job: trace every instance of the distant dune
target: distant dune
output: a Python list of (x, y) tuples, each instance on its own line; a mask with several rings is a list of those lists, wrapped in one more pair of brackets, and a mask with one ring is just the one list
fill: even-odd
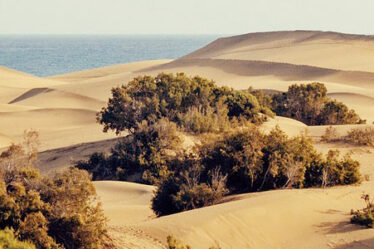
[[(326, 84), (330, 97), (341, 101), (357, 111), (369, 124), (360, 126), (354, 125), (335, 126), (339, 133), (344, 134), (353, 127), (367, 127), (374, 119), (374, 37), (314, 31), (287, 31), (249, 34), (219, 39), (203, 48), (176, 60), (161, 60), (131, 63), (42, 78), (0, 67), (0, 148), (21, 140), (24, 129), (35, 129), (40, 132), (41, 150), (39, 165), (42, 173), (47, 174), (68, 167), (71, 162), (85, 158), (94, 151), (106, 151), (115, 141), (115, 133), (102, 133), (102, 127), (96, 123), (96, 114), (109, 98), (111, 88), (124, 84), (139, 75), (147, 74), (154, 75), (160, 72), (185, 72), (190, 75), (200, 75), (214, 80), (220, 85), (227, 85), (236, 89), (246, 89), (251, 86), (269, 91), (285, 91), (290, 84), (319, 81)], [(352, 152), (354, 158), (362, 163), (361, 173), (369, 179), (359, 186), (340, 187), (325, 189), (279, 190), (235, 196), (223, 204), (159, 218), (155, 218), (150, 208), (150, 201), (155, 187), (123, 182), (95, 182), (106, 215), (110, 218), (111, 232), (124, 248), (163, 248), (167, 234), (173, 234), (198, 249), (204, 249), (217, 243), (224, 249), (232, 248), (271, 249), (279, 248), (292, 249), (304, 248), (309, 249), (352, 249), (373, 248), (373, 232), (348, 223), (350, 209), (362, 207), (361, 192), (372, 192), (374, 185), (374, 155), (371, 148), (350, 146), (346, 144), (329, 144), (317, 142), (327, 126), (309, 127), (302, 123), (288, 118), (276, 117), (263, 125), (264, 131), (279, 125), (288, 135), (296, 135), (307, 130), (317, 143), (317, 149), (324, 154), (333, 147), (345, 152)], [(188, 143), (193, 145), (193, 139), (186, 137)]]
[(354, 35), (331, 32), (309, 31), (286, 31), (279, 32), (254, 33), (219, 39), (203, 48), (183, 57), (186, 58), (236, 59), (255, 60), (274, 62), (288, 63), (300, 65), (307, 65), (333, 69), (374, 72), (374, 36)]

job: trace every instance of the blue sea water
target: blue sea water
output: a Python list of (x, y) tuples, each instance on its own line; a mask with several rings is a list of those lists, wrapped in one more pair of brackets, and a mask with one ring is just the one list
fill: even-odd
[(38, 76), (49, 76), (122, 63), (158, 59), (174, 59), (187, 54), (206, 45), (220, 36), (217, 35), (201, 35), (197, 36), (189, 35), (108, 35), (104, 36), (86, 35), (71, 35), (73, 36), (59, 35), (0, 35), (0, 65)]

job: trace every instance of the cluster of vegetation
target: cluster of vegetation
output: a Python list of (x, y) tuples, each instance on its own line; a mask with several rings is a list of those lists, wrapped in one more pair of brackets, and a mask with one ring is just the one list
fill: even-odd
[(361, 124), (366, 122), (357, 115), (354, 110), (350, 109), (342, 103), (332, 99), (327, 96), (327, 90), (323, 83), (313, 83), (309, 84), (302, 84), (298, 85), (294, 84), (289, 87), (287, 92), (281, 93), (276, 93), (268, 95), (261, 93), (261, 91), (249, 91), (254, 95), (255, 95), (261, 104), (270, 108), (276, 115), (288, 117), (298, 120), (308, 125), (328, 125), (351, 124)]
[(374, 146), (374, 128), (370, 127), (362, 128), (354, 128), (348, 131), (348, 133), (344, 136), (339, 135), (336, 128), (331, 126), (326, 128), (325, 133), (321, 136), (321, 141), (326, 142), (343, 142), (348, 143), (353, 145), (364, 146)]
[[(224, 87), (218, 87), (211, 81), (197, 77), (190, 78), (182, 74), (160, 74), (154, 78), (149, 76), (136, 78), (127, 85), (113, 89), (108, 104), (98, 115), (98, 121), (104, 125), (104, 131), (113, 130), (118, 134), (127, 130), (131, 133), (112, 148), (111, 154), (94, 153), (88, 160), (78, 162), (76, 166), (92, 173), (94, 180), (110, 179), (136, 181), (151, 184), (156, 184), (158, 188), (152, 201), (152, 207), (156, 214), (161, 216), (214, 204), (220, 202), (225, 195), (281, 188), (295, 188), (340, 185), (360, 182), (359, 163), (347, 155), (341, 158), (338, 151), (330, 151), (325, 157), (316, 151), (311, 140), (304, 135), (290, 138), (277, 127), (268, 133), (262, 132), (256, 125), (265, 120), (268, 115), (272, 115), (270, 108), (287, 113), (296, 113), (295, 117), (312, 124), (326, 115), (331, 116), (327, 110), (330, 101), (326, 96), (326, 89), (322, 84), (314, 83), (309, 85), (291, 86), (287, 93), (275, 94), (271, 97), (259, 91), (237, 91)], [(201, 144), (195, 145), (193, 149), (187, 150), (182, 145), (181, 132), (188, 132), (194, 135), (198, 134)], [(345, 122), (353, 121), (356, 117), (350, 110), (346, 116), (344, 108), (333, 114), (340, 118), (343, 113)], [(206, 133), (215, 134), (209, 137)]]
[(18, 240), (15, 236), (13, 231), (9, 229), (5, 229), (0, 231), (0, 248), (5, 249), (36, 249), (36, 247), (32, 244), (28, 242), (22, 242)]
[(374, 146), (374, 129), (370, 127), (368, 127), (364, 129), (357, 128), (350, 130), (346, 136), (344, 137), (344, 141), (355, 145), (370, 146)]
[(159, 182), (169, 175), (170, 171), (167, 166), (173, 154), (181, 144), (181, 140), (177, 133), (178, 130), (199, 134), (208, 132), (219, 133), (244, 123), (262, 123), (268, 115), (274, 115), (269, 109), (259, 104), (256, 98), (248, 92), (238, 91), (225, 87), (218, 87), (214, 82), (198, 77), (188, 77), (183, 74), (160, 74), (155, 77), (148, 76), (138, 77), (125, 86), (114, 88), (107, 106), (98, 115), (98, 121), (104, 125), (104, 131), (113, 130), (118, 134), (124, 131), (129, 131), (130, 135), (123, 139), (114, 147), (109, 156), (102, 153), (95, 153), (86, 161), (77, 162), (77, 168), (87, 170), (93, 174), (93, 180), (113, 179), (120, 180), (131, 180), (151, 184)]
[(365, 207), (361, 210), (351, 211), (352, 216), (351, 221), (354, 225), (355, 224), (366, 226), (370, 228), (374, 228), (374, 204), (369, 195), (367, 194), (363, 194), (361, 198), (365, 201), (366, 207)]
[(233, 89), (225, 87), (219, 87), (212, 81), (196, 76), (191, 78), (182, 73), (178, 73), (177, 75), (161, 73), (155, 77), (147, 76), (139, 77), (130, 82), (126, 85), (112, 89), (112, 98), (110, 98), (108, 104), (98, 115), (98, 121), (104, 125), (104, 131), (113, 130), (118, 134), (125, 130), (133, 133), (137, 131), (140, 125), (145, 121), (149, 124), (153, 124), (162, 118), (166, 118), (181, 127), (186, 126), (186, 129), (195, 132), (211, 132), (218, 131), (222, 122), (216, 121), (224, 121), (228, 119), (242, 119), (249, 120), (254, 123), (260, 123), (266, 120), (266, 115), (261, 114), (273, 115), (273, 113), (266, 107), (259, 104), (256, 97), (246, 91), (234, 91)]
[[(167, 248), (170, 249), (192, 249), (191, 246), (182, 244), (181, 242), (176, 239), (172, 236), (168, 236), (167, 239)], [(222, 249), (219, 247), (217, 247), (213, 246), (215, 247), (211, 247), (208, 249)]]
[[(70, 169), (57, 174), (50, 178), (41, 176), (33, 166), (37, 156), (37, 132), (30, 132), (26, 134), (24, 144), (14, 144), (0, 154), (0, 230), (4, 230), (2, 234), (2, 239), (8, 241), (3, 243), (14, 244), (14, 248), (62, 249), (107, 248), (110, 244), (107, 239), (106, 221), (101, 208), (101, 204), (97, 201), (94, 187), (90, 180), (90, 176), (86, 171), (75, 169)], [(18, 243), (15, 239), (32, 243), (35, 247), (26, 243)]]
[(170, 164), (171, 174), (163, 181), (159, 185), (152, 202), (152, 207), (157, 215), (165, 215), (214, 204), (220, 202), (224, 195), (238, 193), (259, 191), (282, 188), (323, 187), (337, 185), (345, 185), (360, 182), (359, 163), (351, 158), (348, 153), (341, 158), (338, 151), (331, 150), (325, 157), (316, 151), (311, 140), (303, 135), (290, 138), (277, 127), (268, 134), (262, 133), (257, 127), (253, 126), (229, 133), (216, 141), (197, 146), (195, 154), (185, 154)]

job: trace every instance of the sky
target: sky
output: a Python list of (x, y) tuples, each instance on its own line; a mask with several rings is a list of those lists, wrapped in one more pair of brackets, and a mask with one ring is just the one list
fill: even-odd
[(374, 34), (374, 0), (368, 0), (0, 0), (0, 34), (240, 34), (253, 32), (287, 30), (319, 30), (361, 34)]

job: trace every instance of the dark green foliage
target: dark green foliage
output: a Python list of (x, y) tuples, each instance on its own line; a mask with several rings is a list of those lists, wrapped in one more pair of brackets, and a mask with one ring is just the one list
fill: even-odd
[(366, 207), (365, 207), (361, 210), (355, 210), (357, 211), (352, 210), (351, 213), (353, 215), (351, 219), (351, 223), (369, 227), (369, 228), (373, 228), (374, 226), (374, 206), (373, 202), (368, 194), (363, 194), (361, 198), (365, 201)]
[(360, 119), (358, 115), (353, 110), (349, 110), (347, 106), (342, 103), (327, 97), (327, 89), (322, 83), (312, 83), (310, 84), (291, 85), (285, 93), (274, 94), (272, 98), (272, 110), (278, 115), (292, 118), (309, 125), (323, 125), (346, 124), (358, 124), (365, 123), (365, 121)]
[(312, 161), (310, 167), (306, 168), (305, 179), (305, 187), (318, 186), (322, 186), (322, 187), (338, 185), (345, 185), (357, 183), (361, 182), (361, 176), (359, 170), (360, 165), (358, 161), (352, 159), (349, 153), (341, 158), (339, 156), (339, 150), (330, 150), (327, 154), (326, 158), (321, 157), (317, 157)]
[(28, 242), (22, 242), (17, 239), (13, 231), (9, 229), (4, 229), (6, 230), (0, 230), (0, 248), (5, 249), (36, 249), (36, 247), (32, 244)]
[(262, 132), (255, 126), (251, 126), (226, 134), (216, 141), (204, 143), (196, 148), (198, 155), (185, 155), (170, 163), (170, 169), (173, 173), (159, 185), (154, 197), (152, 207), (157, 215), (164, 215), (210, 205), (220, 201), (225, 194), (259, 191), (282, 188), (298, 188), (305, 187), (343, 185), (356, 183), (360, 181), (359, 162), (352, 159), (348, 153), (340, 159), (338, 151), (330, 151), (326, 157), (316, 152), (311, 139), (302, 135), (290, 138), (277, 127), (266, 134)]
[(256, 122), (262, 122), (265, 118), (259, 113), (262, 109), (254, 96), (247, 92), (237, 91), (224, 87), (219, 87), (213, 82), (198, 76), (192, 77), (188, 77), (182, 73), (176, 75), (170, 74), (160, 74), (155, 77), (147, 76), (139, 77), (130, 82), (126, 85), (112, 89), (112, 96), (109, 100), (107, 107), (103, 108), (97, 117), (99, 122), (104, 125), (104, 131), (110, 130), (115, 130), (117, 134), (126, 130), (134, 133), (139, 127), (144, 120), (149, 124), (153, 124), (162, 118), (166, 118), (180, 125), (183, 123), (181, 119), (191, 108), (198, 108), (200, 112), (205, 114), (209, 108), (213, 108), (213, 113), (217, 113), (217, 103), (221, 102), (228, 106), (228, 117), (244, 118)]
[(209, 107), (204, 110), (200, 108), (194, 107), (190, 108), (185, 114), (180, 115), (181, 125), (186, 132), (191, 132), (196, 134), (207, 133), (216, 133), (221, 132), (233, 127), (235, 125), (230, 120), (228, 114), (228, 106), (221, 101), (219, 101), (214, 108)]
[(23, 145), (13, 145), (0, 156), (0, 229), (10, 228), (14, 230), (16, 237), (22, 241), (31, 241), (39, 249), (67, 249), (104, 248), (106, 233), (106, 221), (99, 203), (96, 198), (95, 188), (91, 182), (89, 174), (84, 170), (72, 169), (56, 174), (52, 179), (40, 176), (38, 171), (34, 169), (32, 163), (37, 153), (28, 153), (33, 142), (27, 139)]
[(335, 100), (330, 100), (325, 104), (319, 115), (318, 125), (319, 124), (332, 124), (336, 125), (345, 124), (360, 124), (365, 123), (365, 121), (360, 119), (358, 115), (356, 114), (354, 110), (350, 109), (344, 104)]
[(203, 163), (208, 168), (220, 166), (222, 170), (223, 174), (228, 174), (227, 185), (231, 192), (238, 192), (255, 191), (286, 187), (302, 187), (304, 183), (304, 174), (307, 168), (318, 154), (314, 149), (311, 140), (303, 136), (289, 138), (278, 128), (274, 129), (268, 134), (264, 134), (255, 127), (252, 127), (243, 131), (233, 133), (226, 136), (221, 140), (211, 145), (205, 145), (201, 150), (201, 156)]
[(143, 122), (134, 133), (122, 139), (113, 147), (109, 156), (98, 153), (94, 153), (87, 161), (81, 161), (77, 163), (76, 167), (87, 170), (93, 174), (93, 180), (115, 179), (122, 180), (129, 180), (138, 181), (144, 183), (153, 184), (158, 182), (167, 177), (170, 172), (167, 165), (168, 160), (172, 158), (175, 151), (179, 150), (181, 140), (177, 134), (177, 129), (175, 124), (165, 119), (161, 119), (159, 122), (149, 125)]
[(206, 166), (206, 170), (210, 170), (219, 166), (224, 174), (228, 174), (227, 185), (231, 191), (235, 192), (235, 190), (242, 191), (249, 191), (255, 189), (255, 184), (258, 180), (263, 162), (262, 161), (262, 148), (264, 144), (264, 136), (257, 128), (253, 127), (242, 132), (238, 132), (227, 135), (221, 140), (211, 143), (205, 144), (199, 148), (202, 163)]
[(207, 206), (212, 205), (220, 201), (227, 191), (225, 185), (226, 177), (222, 175), (218, 168), (210, 172), (204, 177), (202, 177), (202, 168), (198, 159), (191, 155), (185, 155), (180, 158), (174, 160), (173, 165), (174, 170), (172, 174), (159, 185), (152, 202), (152, 207), (156, 214), (160, 216)]

